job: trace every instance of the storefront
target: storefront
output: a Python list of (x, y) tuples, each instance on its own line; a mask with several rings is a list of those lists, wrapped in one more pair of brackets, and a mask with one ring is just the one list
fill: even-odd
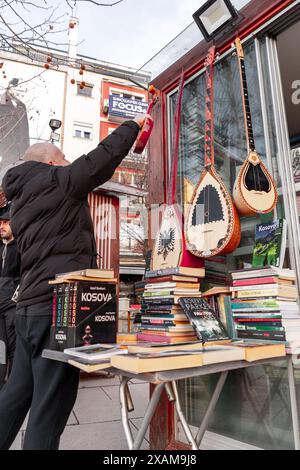
[[(225, 262), (226, 272), (251, 263), (255, 224), (281, 218), (287, 219), (288, 239), (284, 266), (295, 269), (300, 286), (300, 113), (300, 67), (298, 48), (300, 37), (300, 1), (250, 0), (240, 12), (244, 18), (238, 27), (244, 50), (250, 102), (257, 151), (276, 182), (279, 197), (276, 209), (268, 214), (241, 218), (242, 240), (237, 250), (223, 259), (222, 270)], [(205, 90), (205, 73), (204, 61), (210, 44), (203, 40), (154, 79), (153, 83), (161, 92), (160, 104), (154, 110), (155, 130), (150, 143), (150, 204), (159, 204), (165, 200), (170, 163), (174, 111), (180, 73), (184, 70), (186, 79), (182, 104), (177, 192), (178, 201), (183, 205), (188, 202), (191, 190), (197, 183), (204, 164)], [(289, 401), (284, 398), (288, 395), (286, 366), (256, 366), (244, 372), (232, 372), (228, 378), (209, 427), (216, 448), (221, 448), (223, 440), (233, 439), (229, 445), (250, 446), (266, 449), (292, 449), (294, 445)], [(238, 64), (232, 43), (236, 36), (233, 32), (232, 37), (215, 44), (220, 55), (215, 66), (215, 150), (216, 168), (231, 194), (236, 176), (247, 155)], [(198, 428), (216, 379), (216, 375), (181, 381), (179, 385), (180, 395), (188, 422)], [(152, 423), (151, 444), (154, 449), (165, 448), (173, 441), (183, 441), (182, 433), (177, 428), (173, 409), (165, 401), (160, 406)], [(298, 389), (298, 403), (300, 403), (300, 367), (295, 359), (294, 371)], [(218, 269), (216, 260), (214, 270)]]

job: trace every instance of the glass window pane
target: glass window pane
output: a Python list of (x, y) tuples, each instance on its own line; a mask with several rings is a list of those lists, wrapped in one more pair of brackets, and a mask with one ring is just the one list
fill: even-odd
[[(216, 433), (266, 449), (293, 449), (293, 439), (287, 377), (286, 362), (274, 366), (256, 366), (244, 371), (231, 372), (226, 382), (209, 428)], [(278, 160), (274, 119), (267, 65), (267, 60), (263, 59), (264, 68), (263, 72), (266, 97), (266, 110), (270, 139), (271, 154), (267, 156), (256, 59), (255, 44), (252, 42), (245, 47), (245, 61), (254, 134), (257, 152), (275, 180), (279, 194), (279, 198), (276, 212), (241, 218), (242, 236), (240, 245), (234, 253), (205, 260), (206, 277), (201, 284), (201, 291), (219, 284), (230, 283), (229, 271), (252, 264), (255, 225), (285, 216)], [(215, 129), (215, 169), (231, 194), (236, 177), (247, 156), (247, 150), (238, 64), (236, 56), (228, 56), (215, 66), (214, 92), (215, 115), (214, 119)], [(185, 86), (182, 105), (177, 194), (178, 201), (182, 204), (188, 202), (193, 189), (198, 182), (204, 166), (205, 91), (205, 74), (201, 74)], [(180, 381), (179, 388), (185, 414), (192, 425), (199, 426), (203, 417), (218, 378), (217, 373), (209, 376)], [(171, 97), (171, 123), (173, 128), (173, 117), (177, 93)], [(290, 267), (288, 250), (284, 267)], [(266, 53), (262, 42), (262, 55)]]

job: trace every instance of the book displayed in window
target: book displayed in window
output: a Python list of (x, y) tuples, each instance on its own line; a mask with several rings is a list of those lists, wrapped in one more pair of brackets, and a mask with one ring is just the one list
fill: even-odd
[(272, 222), (256, 225), (255, 234), (255, 243), (253, 253), (252, 264), (253, 268), (257, 268), (267, 266), (273, 266), (282, 268), (284, 260), (286, 247), (287, 224), (285, 219), (279, 219)]

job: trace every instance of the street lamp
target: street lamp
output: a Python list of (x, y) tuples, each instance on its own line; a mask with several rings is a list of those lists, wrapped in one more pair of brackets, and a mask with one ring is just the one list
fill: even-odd
[(50, 137), (52, 143), (55, 141), (59, 141), (60, 139), (60, 134), (56, 133), (55, 131), (59, 129), (61, 127), (62, 123), (63, 122), (57, 119), (52, 119), (49, 121), (49, 125), (52, 130)]
[(230, 0), (209, 0), (192, 15), (196, 23), (203, 35), (207, 43), (217, 36), (226, 29), (230, 28), (231, 29), (235, 20), (239, 18), (238, 14)]

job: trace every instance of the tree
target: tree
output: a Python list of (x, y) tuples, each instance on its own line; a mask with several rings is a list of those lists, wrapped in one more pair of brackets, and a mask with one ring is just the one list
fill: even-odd
[[(27, 117), (19, 94), (21, 86), (35, 79), (43, 81), (43, 75), (50, 68), (57, 68), (61, 65), (66, 65), (79, 69), (82, 74), (85, 67), (82, 60), (70, 59), (67, 54), (54, 54), (53, 48), (65, 47), (69, 43), (66, 39), (68, 30), (73, 29), (76, 23), (71, 19), (77, 6), (84, 2), (85, 8), (88, 4), (100, 7), (113, 7), (125, 0), (106, 0), (102, 2), (94, 0), (65, 0), (61, 3), (57, 0), (0, 0), (0, 76), (3, 84), (0, 88), (0, 177), (1, 181), (7, 165), (15, 163), (16, 154), (23, 156), (25, 149), (20, 146), (20, 141), (27, 143), (28, 125)], [(4, 55), (1, 51), (6, 52), (14, 52), (32, 61), (40, 63), (42, 68), (34, 75), (25, 81), (6, 76)], [(38, 113), (39, 109), (34, 109), (34, 102), (27, 110), (31, 107), (34, 113)], [(6, 202), (0, 197), (0, 207)], [(19, 139), (17, 134), (22, 133), (23, 138)], [(15, 137), (12, 139), (12, 129)], [(10, 162), (13, 157), (14, 162)]]

